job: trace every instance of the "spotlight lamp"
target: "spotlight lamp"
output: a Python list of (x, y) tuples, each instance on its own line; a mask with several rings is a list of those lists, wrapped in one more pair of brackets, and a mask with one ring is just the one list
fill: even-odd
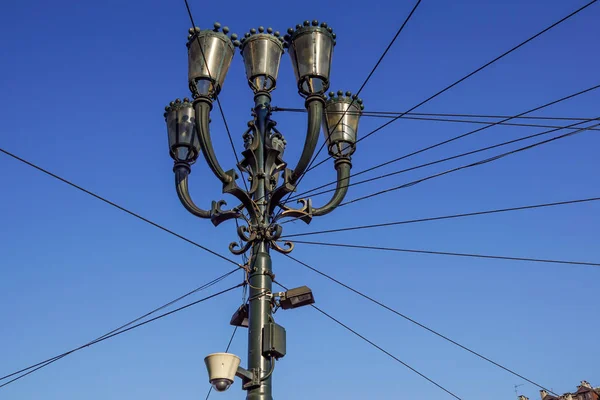
[(292, 309), (301, 307), (316, 303), (311, 289), (306, 286), (302, 286), (297, 288), (291, 289), (284, 292), (279, 293), (280, 298), (279, 303), (282, 309)]
[(242, 304), (236, 311), (232, 316), (231, 320), (230, 321), (230, 325), (239, 327), (243, 327), (248, 328), (249, 325), (248, 320), (248, 305), (246, 304)]

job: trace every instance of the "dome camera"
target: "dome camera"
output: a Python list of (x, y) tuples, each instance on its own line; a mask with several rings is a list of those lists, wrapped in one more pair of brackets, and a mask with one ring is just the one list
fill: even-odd
[(231, 385), (233, 383), (231, 380), (223, 378), (217, 378), (219, 379), (214, 379), (210, 381), (211, 384), (215, 390), (219, 392), (223, 392), (227, 390)]
[(241, 360), (238, 356), (228, 353), (213, 353), (204, 358), (209, 377), (209, 381), (215, 390), (219, 392), (224, 392), (230, 387), (233, 382)]

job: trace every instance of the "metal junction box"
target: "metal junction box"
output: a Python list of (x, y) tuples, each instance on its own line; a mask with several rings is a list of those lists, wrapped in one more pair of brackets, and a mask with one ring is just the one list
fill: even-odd
[(277, 359), (284, 357), (286, 353), (286, 333), (285, 329), (281, 326), (275, 323), (269, 323), (264, 326), (263, 331), (263, 355), (267, 357), (273, 357)]

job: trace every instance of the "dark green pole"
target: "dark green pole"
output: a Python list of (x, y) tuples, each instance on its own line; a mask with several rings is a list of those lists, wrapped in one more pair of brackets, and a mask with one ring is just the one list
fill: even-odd
[[(272, 292), (272, 277), (271, 258), (269, 252), (269, 245), (262, 239), (253, 246), (250, 266), (253, 268), (249, 275), (250, 288), (249, 293), (249, 319), (248, 342), (248, 369), (252, 371), (260, 371), (261, 376), (265, 376), (271, 368), (270, 360), (262, 355), (262, 345), (263, 327), (272, 320), (272, 311), (270, 297), (264, 295)], [(258, 179), (257, 187), (254, 198), (260, 212), (259, 221), (252, 221), (254, 225), (266, 227), (269, 223), (269, 217), (266, 213), (266, 195), (267, 187), (266, 182), (265, 153), (264, 149), (266, 138), (268, 134), (268, 123), (270, 116), (270, 95), (258, 92), (255, 96), (255, 120), (258, 133), (254, 140), (261, 140), (256, 153), (258, 171), (253, 173), (254, 179)], [(247, 400), (272, 400), (271, 375), (258, 387), (248, 390)]]

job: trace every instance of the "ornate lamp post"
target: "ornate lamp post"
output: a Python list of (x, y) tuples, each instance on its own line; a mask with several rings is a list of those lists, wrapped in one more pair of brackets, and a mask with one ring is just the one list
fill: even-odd
[[(293, 251), (293, 244), (286, 241), (282, 247), (277, 242), (282, 233), (281, 219), (297, 218), (309, 224), (313, 217), (330, 213), (341, 203), (346, 193), (363, 102), (348, 92), (329, 93), (329, 99), (324, 96), (330, 85), (330, 67), (336, 36), (327, 24), (306, 21), (290, 29), (285, 37), (269, 28), (253, 29), (239, 40), (236, 34), (228, 35), (229, 29), (215, 22), (213, 30), (190, 29), (188, 39), (189, 84), (193, 99), (174, 100), (165, 110), (170, 153), (174, 161), (175, 185), (181, 203), (193, 215), (210, 220), (215, 226), (230, 219), (242, 220), (237, 232), (244, 245), (232, 242), (228, 249), (237, 256), (251, 250), (251, 257), (248, 266), (249, 304), (240, 308), (234, 317), (245, 322), (249, 330), (248, 369), (239, 368), (239, 358), (221, 353), (206, 357), (212, 384), (218, 390), (226, 390), (232, 382), (231, 370), (242, 378), (249, 400), (271, 400), (271, 381), (275, 360), (285, 355), (285, 330), (275, 323), (272, 315), (274, 307), (290, 308), (314, 302), (310, 289), (304, 287), (284, 293), (272, 293), (273, 276), (269, 249), (284, 253)], [(240, 48), (250, 88), (254, 93), (253, 118), (243, 136), (245, 149), (238, 167), (249, 175), (250, 188), (244, 191), (237, 183), (238, 176), (233, 168), (226, 172), (220, 165), (213, 148), (209, 126), (211, 108), (221, 90), (236, 47)], [(297, 80), (299, 94), (305, 98), (305, 106), (308, 112), (307, 132), (301, 156), (295, 168), (290, 169), (283, 158), (286, 142), (271, 116), (271, 93), (275, 90), (281, 57), (287, 47)], [(317, 146), (321, 125), (337, 174), (337, 188), (330, 200), (321, 207), (314, 207), (310, 199), (300, 199), (301, 208), (295, 209), (282, 204), (283, 197), (294, 191), (299, 179), (306, 170)], [(194, 203), (188, 190), (188, 179), (192, 165), (201, 154), (223, 186), (223, 193), (232, 195), (241, 203), (228, 211), (221, 208), (227, 204), (222, 200), (212, 202), (210, 209), (202, 209)], [(227, 377), (218, 377), (215, 367), (236, 359), (228, 368)], [(237, 314), (241, 309), (247, 310), (247, 320)]]

